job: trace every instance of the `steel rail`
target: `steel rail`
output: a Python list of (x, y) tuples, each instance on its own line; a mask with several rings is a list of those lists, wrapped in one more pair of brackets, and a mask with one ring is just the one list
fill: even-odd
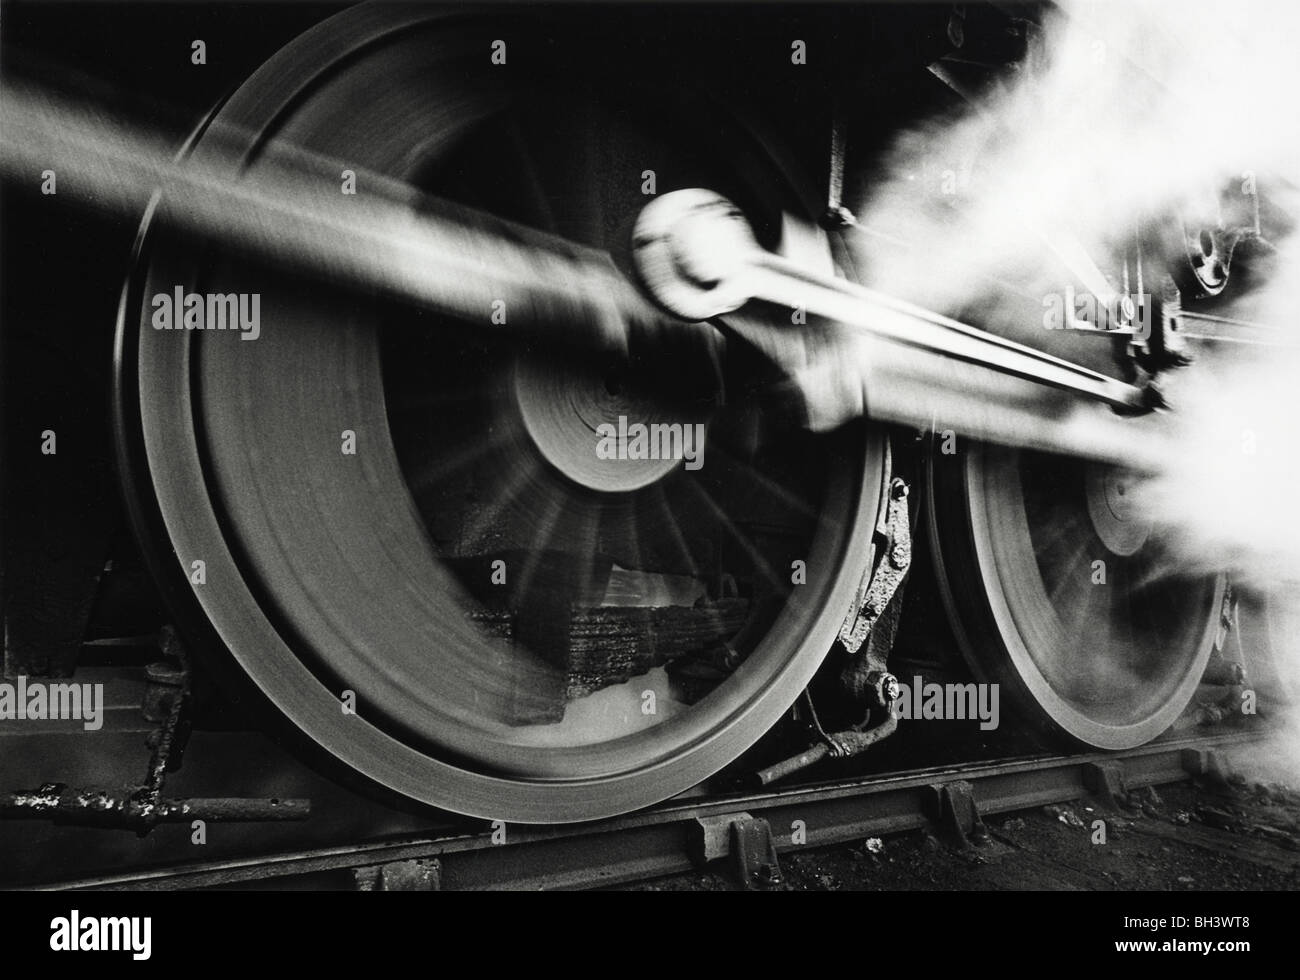
[[(476, 832), (455, 831), (352, 845), (191, 864), (27, 887), (45, 890), (160, 890), (222, 887), (418, 862), (436, 862), (436, 884), (445, 889), (571, 889), (608, 887), (696, 869), (728, 844), (706, 830), (735, 816), (758, 817), (769, 822), (777, 852), (790, 852), (938, 825), (944, 788), (964, 784), (981, 814), (1001, 813), (1072, 800), (1099, 792), (1098, 778), (1107, 771), (1117, 772), (1125, 789), (1173, 783), (1214, 771), (1221, 752), (1263, 740), (1266, 730), (1170, 739), (1123, 752), (1038, 756), (915, 770), (758, 792), (675, 800), (618, 818), (586, 824), (552, 827), (508, 826), (503, 844), (490, 828)], [(802, 824), (800, 843), (794, 843), (790, 829), (796, 820)]]

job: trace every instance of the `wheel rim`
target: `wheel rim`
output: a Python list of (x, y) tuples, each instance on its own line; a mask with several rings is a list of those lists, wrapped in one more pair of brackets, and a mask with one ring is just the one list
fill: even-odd
[[(529, 726), (511, 717), (506, 734), (486, 727), (480, 706), (555, 679), (544, 666), (495, 673), (485, 665), (483, 634), (463, 619), (471, 605), (465, 570), (429, 544), (430, 523), (407, 487), (414, 467), (409, 432), (394, 444), (385, 363), (372, 308), (308, 288), (263, 298), (276, 319), (255, 344), (229, 344), (236, 336), (162, 335), (142, 327), (142, 299), (180, 283), (200, 292), (248, 289), (247, 270), (161, 248), (147, 240), (141, 272), (131, 287), (119, 337), (123, 397), (138, 413), (124, 453), (136, 461), (132, 487), (153, 492), (158, 519), (140, 518), (142, 535), (170, 541), (184, 571), (195, 557), (206, 562), (207, 584), (174, 591), (179, 605), (202, 615), (194, 629), (211, 632), (283, 720), (351, 774), (422, 802), (483, 817), (528, 821), (587, 820), (641, 806), (687, 788), (735, 757), (777, 719), (816, 669), (856, 583), (853, 559), (870, 533), (881, 475), (878, 438), (858, 430), (815, 440), (827, 485), (806, 544), (807, 585), (789, 591), (779, 613), (733, 674), (694, 705), (619, 738), (606, 728), (559, 741), (513, 737)], [(429, 145), (399, 161), (382, 140), (330, 145), (342, 128), (325, 107), (366, 105), (372, 127), (420, 118), (418, 93), (430, 79), (427, 31), (438, 30), (442, 68), (454, 75), (445, 22), (429, 15), (362, 10), (343, 13), (288, 47), (236, 94), (215, 120), (220, 127), (252, 134), (245, 165), (256, 166), (256, 148), (270, 132), (383, 172), (407, 176), (427, 161)], [(451, 130), (439, 130), (448, 145), (489, 114), (457, 102)], [(435, 704), (413, 645), (442, 656)], [(353, 430), (364, 450), (351, 460), (339, 454), (340, 432)], [(571, 477), (548, 456), (545, 471), (575, 497)], [(523, 562), (531, 578), (548, 575), (544, 556)], [(709, 509), (708, 490), (685, 482), (700, 509)], [(357, 695), (357, 715), (339, 710), (344, 689)], [(364, 100), (380, 79), (396, 98)], [(460, 620), (430, 597), (453, 597)], [(752, 617), (732, 643), (755, 631)], [(666, 495), (663, 483), (676, 474), (646, 484)]]

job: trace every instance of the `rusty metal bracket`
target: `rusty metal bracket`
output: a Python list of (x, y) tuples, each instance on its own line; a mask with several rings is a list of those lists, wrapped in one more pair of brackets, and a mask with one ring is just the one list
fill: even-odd
[(717, 816), (697, 817), (695, 823), (699, 833), (694, 850), (696, 859), (704, 863), (729, 856), (734, 874), (739, 886), (746, 890), (772, 890), (783, 882), (776, 850), (767, 819), (753, 817), (747, 811)]
[(191, 729), (190, 707), (191, 693), (191, 672), (187, 652), (173, 626), (165, 625), (160, 632), (159, 645), (162, 653), (176, 661), (180, 669), (164, 664), (151, 665), (148, 684), (171, 688), (169, 693), (157, 697), (157, 707), (165, 712), (160, 725), (150, 736), (148, 742), (151, 754), (144, 785), (145, 803), (155, 805), (159, 802), (166, 773), (177, 770), (180, 766)]
[(1116, 761), (1104, 761), (1085, 764), (1083, 771), (1084, 786), (1108, 807), (1114, 809), (1126, 808), (1127, 789), (1125, 783), (1125, 773), (1123, 764)]
[[(882, 492), (882, 505), (875, 532), (885, 549), (878, 562), (869, 559), (850, 610), (841, 627), (838, 637), (849, 657), (841, 675), (841, 682), (851, 698), (866, 704), (868, 711), (862, 722), (845, 731), (827, 732), (820, 723), (809, 690), (804, 691), (812, 724), (820, 741), (801, 753), (758, 772), (759, 783), (767, 785), (829, 757), (839, 759), (856, 756), (896, 732), (898, 722), (892, 708), (901, 691), (897, 679), (888, 669), (887, 660), (892, 648), (901, 607), (902, 589), (911, 562), (912, 546), (908, 505), (909, 486), (901, 477), (892, 477)], [(873, 728), (868, 727), (873, 712), (883, 710), (885, 720)], [(886, 473), (892, 471), (892, 455), (887, 446)]]
[(986, 841), (989, 836), (974, 799), (972, 783), (964, 780), (957, 780), (950, 782), (930, 785), (930, 806), (933, 818), (965, 848)]
[(777, 855), (768, 823), (764, 818), (750, 818), (733, 822), (730, 828), (733, 869), (739, 883), (746, 890), (769, 890), (779, 887), (783, 881)]
[(178, 769), (190, 731), (190, 665), (184, 646), (172, 627), (166, 626), (159, 635), (160, 651), (180, 664), (178, 668), (165, 663), (151, 665), (143, 706), (146, 715), (161, 723), (148, 737), (150, 756), (143, 785), (105, 789), (74, 789), (60, 783), (43, 783), (38, 789), (0, 794), (0, 819), (47, 818), (58, 824), (134, 830), (142, 838), (160, 823), (192, 822), (249, 822), (303, 820), (310, 815), (310, 801), (305, 799), (218, 798), (166, 799), (161, 795), (167, 772)]
[[(849, 695), (869, 708), (889, 711), (899, 695), (899, 683), (887, 667), (901, 614), (902, 590), (912, 560), (912, 545), (908, 503), (909, 487), (901, 477), (892, 477), (882, 495), (881, 515), (876, 528), (877, 539), (883, 542), (883, 553), (878, 561), (869, 563), (838, 637), (848, 656), (840, 681)], [(887, 456), (887, 463), (892, 471), (892, 459)]]
[(910, 566), (912, 554), (911, 538), (907, 502), (909, 487), (903, 479), (896, 477), (890, 481), (883, 531), (888, 541), (885, 553), (876, 567), (865, 572), (848, 615), (841, 628), (839, 635), (840, 642), (851, 655), (857, 652), (901, 585)]
[(816, 730), (822, 740), (801, 753), (760, 771), (757, 775), (760, 784), (766, 786), (827, 758), (842, 759), (858, 755), (892, 735), (898, 728), (898, 719), (891, 712), (886, 715), (885, 721), (873, 728), (865, 727), (871, 715), (860, 725), (845, 731), (827, 733), (816, 723)]
[(1181, 756), (1182, 768), (1194, 779), (1199, 779), (1218, 790), (1230, 786), (1230, 773), (1221, 753), (1212, 748), (1189, 748), (1182, 751)]
[(827, 733), (826, 737), (830, 745), (831, 758), (849, 758), (857, 755), (893, 734), (897, 730), (898, 722), (896, 717), (891, 713), (886, 716), (886, 720), (873, 728), (857, 727), (844, 731)]

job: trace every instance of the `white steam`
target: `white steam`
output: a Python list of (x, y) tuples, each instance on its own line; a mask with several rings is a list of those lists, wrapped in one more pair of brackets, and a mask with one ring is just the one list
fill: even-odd
[[(1114, 357), (1107, 339), (1046, 334), (1040, 312), (1048, 295), (1140, 287), (1116, 279), (1139, 226), (1166, 215), (1214, 217), (1222, 190), (1256, 187), (1284, 228), (1300, 219), (1300, 132), (1293, 101), (1300, 90), (1299, 5), (1281, 2), (1145, 2), (1068, 4), (1031, 35), (1034, 53), (1011, 78), (953, 100), (953, 111), (902, 134), (882, 161), (861, 200), (851, 201), (862, 230), (854, 236), (856, 269), (867, 285), (1074, 359)], [(1161, 379), (1178, 421), (1177, 451), (1165, 472), (1143, 489), (1141, 499), (1153, 521), (1165, 528), (1180, 566), (1231, 573), (1234, 582), (1259, 587), (1298, 624), (1300, 585), (1300, 353), (1293, 347), (1205, 344), (1192, 351), (1196, 362)], [(1232, 278), (1217, 313), (1276, 326), (1294, 346), (1300, 338), (1294, 304), (1300, 293), (1300, 243), (1281, 233), (1267, 281), (1234, 298)], [(1144, 262), (1146, 293), (1159, 290), (1149, 253)], [(1290, 646), (1274, 653), (1292, 671), (1300, 661)]]

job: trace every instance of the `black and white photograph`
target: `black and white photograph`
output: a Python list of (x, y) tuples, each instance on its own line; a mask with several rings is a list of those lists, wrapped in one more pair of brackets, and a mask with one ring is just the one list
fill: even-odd
[[(0, 30), (0, 902), (29, 911), (15, 948), (84, 966), (183, 963), (183, 919), (313, 914), (318, 930), (470, 908), (465, 898), (344, 898), (344, 892), (621, 892), (594, 905), (701, 938), (678, 892), (834, 893), (827, 899), (758, 899), (831, 942), (815, 915), (862, 919), (861, 948), (944, 943), (946, 908), (972, 928), (1078, 908), (1072, 943), (1110, 963), (1162, 951), (1221, 962), (1275, 945), (1260, 926), (1300, 881), (1300, 336), (1288, 306), (1300, 293), (1300, 8), (1288, 1), (828, 2), (87, 2), (3, 0)], [(932, 921), (888, 927), (889, 909), (931, 910)]]

